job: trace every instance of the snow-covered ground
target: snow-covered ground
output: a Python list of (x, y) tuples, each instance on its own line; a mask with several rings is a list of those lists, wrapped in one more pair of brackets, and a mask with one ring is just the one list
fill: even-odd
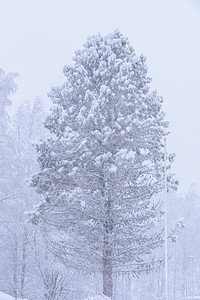
[(14, 300), (14, 297), (11, 296), (2, 292), (0, 292), (0, 300)]
[[(15, 300), (15, 298), (11, 296), (0, 291), (0, 300)], [(18, 298), (17, 300), (29, 300), (27, 299), (22, 299)]]

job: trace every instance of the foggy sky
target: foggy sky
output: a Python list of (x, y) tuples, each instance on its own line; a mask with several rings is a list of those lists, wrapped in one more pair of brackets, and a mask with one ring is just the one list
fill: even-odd
[(157, 89), (158, 93), (164, 97), (164, 110), (170, 123), (170, 135), (168, 139), (168, 152), (176, 152), (176, 159), (173, 170), (180, 183), (180, 190), (185, 190), (192, 183), (196, 183), (200, 186), (200, 60), (200, 2), (196, 0), (16, 0), (0, 0), (0, 67), (7, 72), (16, 71), (21, 75), (17, 80), (18, 91), (12, 98), (14, 107), (26, 100), (33, 101), (35, 97), (39, 96), (49, 104), (47, 94), (53, 86), (64, 83), (63, 66), (70, 63), (74, 50), (81, 48), (88, 35), (99, 33), (108, 34), (117, 28), (128, 37), (137, 54), (144, 53), (147, 57), (147, 62), (149, 70), (149, 76), (153, 78), (152, 89)]

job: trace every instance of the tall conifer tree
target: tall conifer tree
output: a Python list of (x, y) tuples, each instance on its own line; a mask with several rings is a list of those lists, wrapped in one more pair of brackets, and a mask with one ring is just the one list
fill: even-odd
[[(112, 280), (114, 272), (130, 272), (134, 274), (152, 268), (154, 263), (146, 263), (145, 259), (154, 249), (163, 243), (162, 232), (157, 232), (156, 226), (161, 214), (160, 205), (153, 200), (163, 188), (164, 168), (163, 137), (167, 135), (168, 124), (164, 119), (164, 114), (162, 110), (162, 98), (158, 96), (156, 91), (150, 92), (150, 79), (147, 75), (147, 68), (144, 55), (137, 57), (134, 50), (127, 39), (119, 31), (115, 31), (104, 37), (99, 34), (88, 38), (83, 49), (75, 52), (74, 65), (64, 67), (66, 82), (60, 87), (53, 88), (50, 94), (53, 105), (49, 116), (46, 121), (46, 127), (52, 132), (52, 137), (38, 146), (38, 159), (41, 171), (33, 178), (33, 184), (39, 193), (44, 194), (44, 201), (38, 206), (33, 218), (34, 223), (42, 221), (45, 226), (48, 246), (68, 267), (88, 272), (101, 272), (103, 276), (103, 294), (112, 298), (113, 284)], [(176, 186), (173, 176), (168, 175), (168, 186)], [(169, 168), (174, 156), (168, 156)]]

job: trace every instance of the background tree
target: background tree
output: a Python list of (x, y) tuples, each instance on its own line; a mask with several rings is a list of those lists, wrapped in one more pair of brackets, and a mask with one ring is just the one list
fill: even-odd
[[(13, 195), (13, 190), (10, 188), (9, 181), (13, 168), (12, 163), (12, 159), (11, 138), (7, 131), (10, 129), (10, 124), (6, 108), (12, 104), (10, 99), (10, 95), (16, 91), (16, 83), (13, 81), (17, 74), (13, 73), (5, 74), (5, 72), (0, 68), (0, 209), (1, 213), (0, 222), (0, 238), (1, 242), (0, 245), (0, 251), (5, 251), (5, 247), (3, 250), (3, 243), (6, 233), (5, 233), (8, 227), (9, 220), (8, 216), (4, 215), (3, 206), (6, 201), (9, 207), (10, 198), (11, 199)], [(5, 259), (1, 259), (0, 269), (2, 274), (2, 268), (7, 265), (4, 260)], [(5, 217), (2, 220), (2, 215)]]
[(35, 140), (45, 136), (42, 121), (45, 115), (43, 110), (41, 101), (36, 100), (32, 105), (28, 102), (21, 105), (14, 116), (10, 121), (6, 134), (5, 133), (7, 144), (6, 148), (1, 148), (2, 152), (2, 163), (4, 167), (0, 169), (5, 173), (1, 173), (0, 190), (3, 194), (0, 203), (0, 271), (0, 289), (16, 297), (24, 298), (28, 294), (39, 292), (39, 285), (35, 289), (34, 285), (37, 285), (38, 279), (35, 275), (36, 271), (34, 257), (34, 253), (30, 247), (28, 241), (33, 236), (34, 228), (26, 222), (25, 211), (29, 209), (40, 200), (38, 196), (33, 189), (30, 189), (28, 181), (37, 169), (36, 153), (33, 144)]
[(8, 127), (8, 115), (6, 111), (6, 108), (12, 104), (12, 102), (9, 97), (10, 97), (11, 94), (16, 92), (17, 86), (15, 82), (14, 83), (14, 78), (18, 75), (15, 73), (11, 73), (5, 74), (5, 73), (1, 68), (0, 71), (0, 134), (2, 135), (4, 132), (4, 135)]
[(11, 166), (10, 162), (12, 156), (10, 147), (11, 143), (8, 133), (9, 125), (10, 125), (8, 116), (6, 108), (12, 104), (12, 103), (9, 97), (13, 93), (15, 93), (17, 87), (15, 81), (14, 83), (14, 78), (17, 76), (16, 73), (10, 73), (6, 75), (4, 71), (0, 68), (0, 188), (0, 202), (10, 197), (11, 191), (8, 186), (8, 178), (11, 171)]
[[(113, 274), (127, 272), (135, 274), (152, 269), (157, 265), (155, 261), (147, 262), (146, 257), (157, 247), (162, 245), (162, 231), (158, 231), (156, 225), (161, 215), (160, 205), (155, 201), (155, 197), (163, 188), (163, 178), (164, 174), (163, 161), (163, 137), (167, 135), (168, 124), (164, 119), (164, 114), (161, 109), (163, 99), (154, 91), (149, 93), (149, 86), (150, 80), (147, 76), (147, 68), (143, 54), (138, 58), (128, 40), (119, 31), (115, 32), (104, 37), (100, 35), (90, 37), (86, 42), (83, 50), (76, 51), (73, 66), (65, 66), (64, 71), (66, 81), (63, 86), (52, 89), (50, 96), (54, 104), (51, 115), (46, 119), (46, 126), (52, 134), (52, 138), (42, 143), (38, 148), (40, 171), (33, 179), (33, 184), (44, 197), (44, 201), (39, 205), (33, 218), (35, 224), (40, 220), (49, 227), (46, 231), (46, 238), (49, 249), (61, 259), (66, 266), (88, 272), (101, 272), (103, 276), (103, 294), (112, 298), (113, 282)], [(168, 175), (168, 186), (176, 186), (173, 177)], [(168, 156), (169, 166), (174, 156)]]

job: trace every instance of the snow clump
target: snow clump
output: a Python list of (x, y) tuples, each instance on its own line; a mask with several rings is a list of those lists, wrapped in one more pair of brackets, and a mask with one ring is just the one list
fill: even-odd
[(83, 300), (111, 300), (111, 299), (103, 295), (96, 295), (94, 296), (89, 296)]

